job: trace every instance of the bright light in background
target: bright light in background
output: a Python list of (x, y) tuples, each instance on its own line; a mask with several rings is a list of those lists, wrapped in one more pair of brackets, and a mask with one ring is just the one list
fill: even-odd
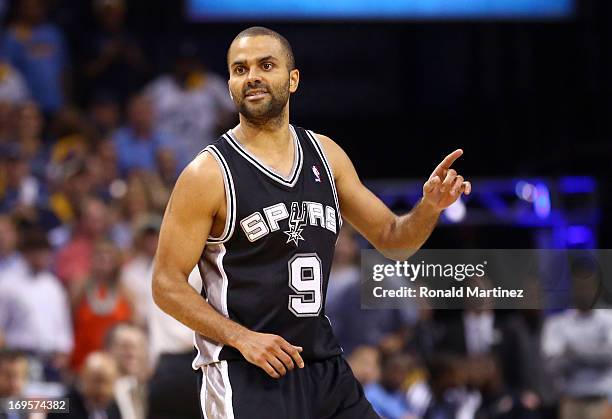
[(536, 187), (532, 184), (524, 181), (520, 181), (516, 183), (515, 191), (517, 196), (522, 199), (529, 202), (534, 202), (536, 193)]
[(461, 221), (465, 218), (467, 210), (465, 205), (463, 201), (459, 197), (459, 199), (446, 209), (444, 210), (444, 214), (447, 219), (453, 223), (457, 223)]
[(365, 18), (369, 19), (384, 18), (417, 18), (433, 19), (466, 18), (527, 18), (531, 17), (550, 18), (570, 17), (575, 8), (575, 0), (260, 0), (253, 2), (242, 0), (188, 0), (187, 12), (191, 19), (197, 20), (201, 19), (208, 20), (239, 19), (243, 20), (281, 18), (315, 19), (336, 18)]
[(534, 208), (536, 213), (539, 218), (547, 218), (550, 214), (551, 209), (550, 194), (548, 187), (543, 183), (537, 183), (535, 186), (535, 193)]
[(567, 242), (572, 245), (592, 243), (593, 239), (593, 233), (592, 229), (586, 226), (579, 225), (575, 225), (567, 228)]

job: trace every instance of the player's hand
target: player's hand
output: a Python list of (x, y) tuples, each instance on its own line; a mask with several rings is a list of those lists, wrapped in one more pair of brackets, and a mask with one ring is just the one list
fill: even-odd
[(249, 362), (263, 369), (269, 375), (274, 378), (279, 378), (295, 367), (304, 368), (304, 362), (299, 354), (304, 348), (292, 345), (280, 336), (276, 335), (253, 332), (250, 332), (241, 338), (241, 341), (237, 348), (245, 358)]
[(455, 160), (463, 154), (463, 150), (457, 149), (452, 153), (445, 157), (443, 161), (437, 166), (423, 187), (423, 200), (430, 205), (436, 210), (440, 211), (448, 207), (456, 201), (463, 193), (467, 195), (471, 194), (471, 183), (467, 181), (453, 169), (451, 167)]

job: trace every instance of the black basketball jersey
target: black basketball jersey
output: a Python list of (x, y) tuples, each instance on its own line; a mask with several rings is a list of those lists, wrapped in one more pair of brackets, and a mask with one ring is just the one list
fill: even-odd
[[(280, 335), (293, 345), (303, 347), (302, 357), (306, 360), (324, 359), (342, 353), (341, 349), (333, 334), (331, 324), (325, 314), (325, 298), (335, 245), (342, 221), (332, 172), (321, 145), (313, 133), (302, 128), (290, 126), (295, 148), (293, 167), (289, 176), (284, 177), (268, 168), (240, 144), (230, 131), (204, 150), (215, 158), (223, 173), (227, 203), (227, 216), (223, 234), (219, 237), (209, 237), (198, 266), (203, 280), (202, 294), (212, 306), (225, 316), (254, 331)], [(226, 359), (242, 359), (241, 354), (232, 347), (220, 345), (196, 333), (195, 343), (199, 353), (193, 365), (196, 369), (205, 364)]]

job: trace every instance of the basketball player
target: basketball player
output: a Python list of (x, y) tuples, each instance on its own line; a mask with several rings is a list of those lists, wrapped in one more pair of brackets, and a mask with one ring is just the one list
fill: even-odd
[[(379, 250), (390, 257), (405, 258), (424, 243), (434, 227), (441, 211), (457, 200), (462, 193), (469, 194), (471, 186), (450, 166), (463, 152), (457, 149), (441, 162), (424, 185), (422, 199), (408, 215), (396, 216), (361, 183), (351, 162), (342, 149), (328, 137), (289, 124), (289, 96), (298, 90), (299, 78), (290, 45), (284, 37), (266, 28), (252, 27), (238, 34), (228, 50), (229, 90), (239, 112), (240, 123), (208, 147), (191, 162), (178, 179), (164, 217), (155, 264), (153, 283), (154, 300), (162, 309), (195, 331), (198, 354), (192, 365), (203, 373), (200, 394), (203, 418), (269, 419), (378, 418), (344, 359), (325, 312), (325, 296), (335, 243), (344, 217)], [(191, 270), (198, 263), (204, 284), (201, 297), (186, 281)]]

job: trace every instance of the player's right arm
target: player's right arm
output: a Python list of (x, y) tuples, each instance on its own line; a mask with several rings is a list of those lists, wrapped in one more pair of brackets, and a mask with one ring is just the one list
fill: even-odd
[(279, 336), (254, 332), (229, 319), (218, 312), (188, 284), (189, 274), (198, 261), (211, 231), (214, 219), (222, 207), (225, 200), (225, 192), (221, 170), (212, 156), (208, 153), (202, 153), (186, 168), (178, 179), (166, 209), (161, 227), (158, 247), (154, 263), (152, 290), (155, 303), (165, 312), (198, 333), (212, 340), (238, 349), (247, 360), (265, 370), (270, 376), (277, 378), (296, 365), (303, 368), (303, 361), (299, 354), (301, 348), (293, 346)]

